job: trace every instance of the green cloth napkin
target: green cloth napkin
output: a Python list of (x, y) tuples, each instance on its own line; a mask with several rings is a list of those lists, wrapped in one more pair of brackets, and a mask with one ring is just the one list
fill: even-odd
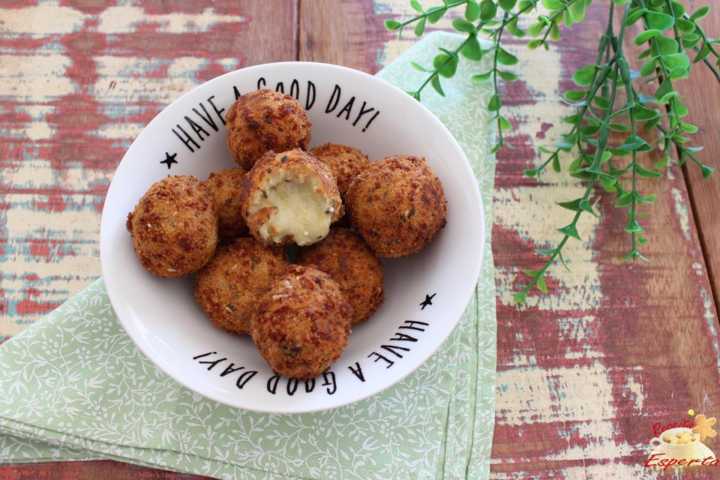
[[(496, 331), (493, 266), (490, 245), (494, 158), (490, 151), (494, 135), (486, 107), (491, 88), (472, 84), (469, 76), (486, 71), (487, 65), (462, 61), (457, 76), (443, 85), (447, 96), (442, 99), (428, 88), (423, 94), (423, 102), (448, 126), (466, 152), (481, 187), (488, 236), (484, 245), (484, 266), (474, 296), (457, 328), (438, 352), (405, 381), (367, 400), (326, 412), (298, 415), (259, 414), (228, 407), (195, 394), (166, 376), (138, 351), (117, 321), (100, 279), (40, 321), (0, 347), (0, 459), (1, 463), (110, 458), (143, 465), (226, 478), (259, 480), (302, 479), (482, 479), (488, 476), (494, 419)], [(378, 75), (405, 89), (415, 88), (424, 77), (408, 65), (412, 61), (430, 65), (439, 45), (451, 49), (459, 43), (458, 36), (435, 33), (413, 47)]]

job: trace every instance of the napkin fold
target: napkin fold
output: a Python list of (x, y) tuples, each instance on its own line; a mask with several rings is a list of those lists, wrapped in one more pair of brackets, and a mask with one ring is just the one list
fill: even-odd
[[(196, 394), (166, 376), (138, 351), (117, 320), (100, 279), (46, 317), (0, 347), (0, 462), (8, 463), (109, 458), (142, 465), (225, 478), (256, 480), (307, 479), (482, 479), (488, 476), (494, 418), (496, 339), (494, 270), (490, 247), (494, 158), (491, 151), (495, 135), (485, 106), (491, 94), (490, 86), (472, 84), (470, 75), (488, 70), (487, 63), (461, 62), (456, 77), (444, 81), (445, 99), (428, 89), (423, 92), (423, 102), (447, 125), (464, 150), (478, 180), (484, 202), (487, 238), (483, 246), (484, 266), (474, 296), (457, 327), (439, 351), (403, 382), (366, 400), (326, 412), (297, 415), (258, 414), (225, 406)], [(429, 65), (439, 46), (452, 50), (462, 40), (454, 34), (432, 33), (377, 75), (407, 90), (416, 87), (425, 77), (410, 66), (411, 61)]]

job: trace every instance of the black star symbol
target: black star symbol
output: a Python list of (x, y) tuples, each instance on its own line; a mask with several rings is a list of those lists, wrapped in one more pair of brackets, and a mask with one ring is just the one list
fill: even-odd
[(164, 160), (159, 163), (164, 164), (166, 164), (168, 169), (169, 170), (173, 164), (177, 163), (179, 162), (175, 159), (177, 155), (177, 153), (170, 154), (167, 152), (165, 152), (165, 160)]
[(436, 296), (436, 292), (431, 295), (427, 295), (426, 293), (425, 299), (421, 304), (420, 302), (421, 310), (424, 310), (427, 306), (431, 306), (433, 298)]

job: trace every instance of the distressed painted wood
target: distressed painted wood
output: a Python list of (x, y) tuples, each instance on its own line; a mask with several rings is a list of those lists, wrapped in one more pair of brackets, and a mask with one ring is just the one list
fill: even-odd
[[(571, 112), (559, 102), (560, 91), (571, 86), (569, 78), (574, 69), (592, 61), (594, 44), (604, 26), (606, 7), (593, 7), (589, 21), (565, 35), (566, 40), (547, 51), (530, 52), (517, 42), (513, 51), (520, 57), (519, 70), (524, 81), (513, 83), (507, 90), (510, 117), (516, 128), (510, 139), (513, 148), (499, 153), (496, 180), (494, 251), (498, 272), (498, 393), (492, 473), (493, 479), (538, 478), (651, 478), (655, 476), (641, 465), (649, 453), (654, 424), (685, 420), (689, 407), (715, 416), (720, 410), (716, 311), (682, 171), (674, 168), (670, 181), (642, 185), (658, 195), (658, 202), (644, 213), (653, 219), (647, 224), (653, 241), (646, 251), (653, 263), (628, 265), (620, 259), (630, 246), (622, 231), (626, 219), (612, 210), (607, 200), (600, 205), (604, 217), (582, 221), (579, 229), (585, 241), (569, 245), (572, 271), (553, 270), (550, 296), (530, 300), (527, 307), (517, 308), (511, 298), (519, 269), (538, 266), (533, 249), (544, 245), (539, 241), (559, 238), (554, 229), (569, 221), (568, 214), (554, 203), (577, 197), (583, 187), (551, 172), (540, 183), (523, 177), (522, 171), (538, 163), (537, 146), (551, 143), (562, 132), (561, 117)], [(372, 52), (351, 42), (337, 43), (343, 37), (337, 34), (325, 44), (313, 43), (313, 59), (336, 61), (374, 72), (413, 41), (392, 39), (378, 47), (374, 39), (367, 39)], [(405, 0), (374, 2), (377, 24), (389, 16), (400, 17), (409, 13)], [(349, 37), (375, 27), (358, 26), (343, 33)], [(375, 61), (357, 64), (370, 55)]]
[[(691, 112), (688, 120), (700, 126), (700, 132), (694, 136), (698, 144), (706, 147), (697, 157), (720, 172), (720, 143), (718, 135), (718, 127), (720, 123), (720, 106), (717, 101), (720, 96), (720, 85), (709, 69), (701, 65), (696, 65), (691, 79), (678, 85)], [(704, 250), (716, 303), (720, 297), (720, 215), (718, 215), (718, 203), (720, 199), (720, 175), (715, 175), (705, 180), (698, 169), (693, 165), (688, 165), (685, 172), (696, 221), (698, 225), (699, 236)], [(700, 22), (704, 30), (710, 35), (716, 37), (720, 36), (720, 14), (717, 10), (717, 5), (713, 4), (714, 12)], [(688, 2), (691, 12), (702, 5), (711, 3), (692, 0)]]
[[(297, 2), (293, 0), (192, 0), (118, 2), (111, 0), (69, 0), (61, 2), (15, 0), (0, 3), (0, 337), (11, 335), (47, 313), (100, 274), (98, 241), (101, 208), (113, 171), (132, 140), (159, 111), (182, 93), (209, 79), (242, 66), (297, 58)], [(110, 462), (87, 462), (30, 466), (0, 466), (0, 478), (77, 479), (192, 478)]]
[[(579, 228), (584, 241), (569, 245), (570, 272), (554, 268), (550, 281), (551, 295), (530, 300), (522, 309), (511, 303), (519, 269), (538, 265), (532, 251), (544, 239), (558, 239), (554, 229), (567, 220), (567, 212), (554, 205), (582, 191), (582, 186), (550, 172), (541, 183), (523, 177), (522, 171), (538, 163), (537, 146), (551, 143), (563, 129), (559, 119), (571, 111), (558, 102), (561, 90), (570, 86), (572, 70), (591, 61), (595, 42), (604, 24), (605, 6), (597, 1), (587, 22), (564, 35), (567, 40), (545, 51), (529, 52), (518, 42), (512, 48), (521, 60), (518, 69), (523, 79), (507, 88), (508, 113), (516, 129), (509, 140), (513, 148), (499, 153), (496, 178), (494, 245), (498, 293), (498, 386), (492, 479), (655, 478), (642, 464), (647, 457), (654, 424), (683, 421), (689, 408), (711, 416), (720, 416), (720, 390), (717, 315), (709, 273), (719, 272), (718, 224), (711, 211), (720, 184), (717, 176), (710, 182), (700, 182), (694, 172), (674, 168), (667, 182), (643, 183), (643, 188), (658, 195), (657, 203), (645, 210), (651, 244), (645, 249), (652, 263), (626, 264), (621, 259), (629, 244), (622, 232), (625, 219), (602, 201), (600, 219), (585, 219)], [(249, 17), (249, 23), (209, 21), (230, 38), (234, 29), (245, 33), (240, 48), (226, 49), (218, 39), (187, 53), (188, 58), (206, 57), (203, 48), (221, 58), (232, 57), (231, 51), (253, 54), (239, 64), (286, 58), (331, 62), (374, 72), (413, 43), (411, 35), (400, 41), (382, 29), (383, 19), (410, 14), (407, 0), (303, 0), (297, 11), (283, 2), (241, 3), (239, 16)], [(173, 474), (105, 462), (82, 464), (0, 468), (0, 478), (181, 478)], [(718, 88), (702, 76), (685, 83), (696, 121), (705, 127), (698, 139), (706, 145), (705, 158), (712, 163), (720, 147), (713, 128), (717, 124)], [(7, 115), (2, 109), (0, 121), (17, 129), (16, 149), (27, 144), (31, 134), (43, 139), (42, 112)], [(116, 163), (126, 143), (152, 115), (148, 113), (106, 127), (124, 132), (117, 147)], [(29, 47), (17, 46), (0, 33), (0, 54), (16, 56)], [(267, 40), (281, 16), (291, 35), (283, 41)], [(158, 109), (171, 100), (158, 94), (137, 106)], [(0, 188), (9, 189), (24, 181), (22, 175), (6, 179), (0, 169)], [(189, 7), (191, 2), (162, 3), (165, 13)], [(705, 21), (708, 30), (720, 33), (720, 13)], [(157, 82), (151, 71), (142, 71), (138, 84)], [(105, 183), (115, 163), (109, 162), (98, 175)], [(43, 212), (42, 198), (39, 205), (27, 207), (30, 226), (36, 210)], [(0, 215), (19, 207), (4, 198)], [(0, 89), (0, 101), (18, 101), (18, 93), (3, 94)], [(111, 58), (134, 55), (104, 47)], [(88, 88), (109, 77), (105, 73), (87, 81)], [(35, 158), (30, 154), (13, 157), (4, 153), (1, 160)], [(691, 478), (714, 478), (714, 472), (699, 472)], [(49, 250), (48, 264), (60, 258), (56, 250)], [(132, 95), (125, 93), (116, 97), (116, 104)], [(195, 73), (190, 82), (210, 77)], [(35, 263), (27, 272), (45, 271)], [(105, 2), (95, 8), (102, 18)], [(188, 81), (183, 79), (164, 78), (163, 82)], [(101, 201), (104, 190), (99, 189), (95, 197)], [(720, 452), (720, 442), (708, 444)], [(142, 92), (138, 86), (123, 92)], [(66, 264), (61, 271), (76, 271)], [(157, 58), (165, 58), (159, 46)]]

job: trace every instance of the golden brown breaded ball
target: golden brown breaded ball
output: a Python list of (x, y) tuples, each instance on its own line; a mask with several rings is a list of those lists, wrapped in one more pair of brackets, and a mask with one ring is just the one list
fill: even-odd
[(261, 354), (275, 372), (290, 378), (309, 379), (320, 375), (340, 356), (347, 343), (350, 327), (351, 308), (337, 284), (329, 275), (310, 267), (292, 266), (284, 276), (277, 280), (272, 288), (265, 296), (251, 323), (251, 335)]
[(297, 149), (281, 153), (267, 152), (245, 177), (243, 189), (242, 212), (250, 233), (258, 240), (269, 245), (295, 244), (305, 246), (322, 240), (329, 232), (330, 224), (340, 218), (343, 213), (342, 201), (335, 181), (328, 167), (304, 151)]
[(349, 229), (339, 228), (334, 228), (324, 240), (300, 252), (299, 259), (300, 264), (314, 267), (328, 274), (340, 287), (353, 310), (351, 322), (353, 326), (367, 320), (383, 301), (383, 271), (379, 260), (362, 239)]
[(284, 274), (288, 265), (281, 250), (264, 246), (252, 238), (247, 237), (238, 239), (230, 245), (220, 248), (211, 261), (197, 274), (195, 286), (195, 298), (207, 315), (216, 325), (232, 332), (243, 334), (249, 333), (249, 322), (256, 309), (260, 299), (271, 287), (274, 281)]
[(338, 144), (326, 143), (311, 150), (311, 154), (330, 168), (336, 180), (341, 196), (344, 198), (353, 179), (359, 175), (369, 164), (368, 157), (359, 150), (348, 146)]
[(428, 166), (422, 157), (398, 155), (387, 157), (383, 161), (371, 162), (369, 167), (352, 182), (347, 197), (347, 208), (353, 225), (376, 254), (382, 257), (399, 257), (415, 253), (423, 249), (446, 223), (447, 206), (441, 182)]
[(224, 241), (228, 241), (244, 235), (248, 232), (241, 211), (241, 193), (245, 171), (241, 168), (237, 167), (218, 171), (211, 173), (205, 183), (213, 197), (218, 218), (219, 232), (220, 239)]
[(126, 225), (132, 237), (134, 249), (145, 269), (159, 277), (179, 277), (201, 269), (212, 257), (218, 242), (218, 225), (212, 198), (207, 188), (194, 176), (170, 176), (153, 184), (143, 196), (128, 217)]
[(242, 95), (229, 109), (226, 117), (228, 133), (228, 147), (236, 162), (248, 171), (260, 157), (269, 150), (282, 151), (298, 148), (307, 149), (311, 135), (311, 123), (306, 112), (298, 101), (292, 96), (264, 89)]

